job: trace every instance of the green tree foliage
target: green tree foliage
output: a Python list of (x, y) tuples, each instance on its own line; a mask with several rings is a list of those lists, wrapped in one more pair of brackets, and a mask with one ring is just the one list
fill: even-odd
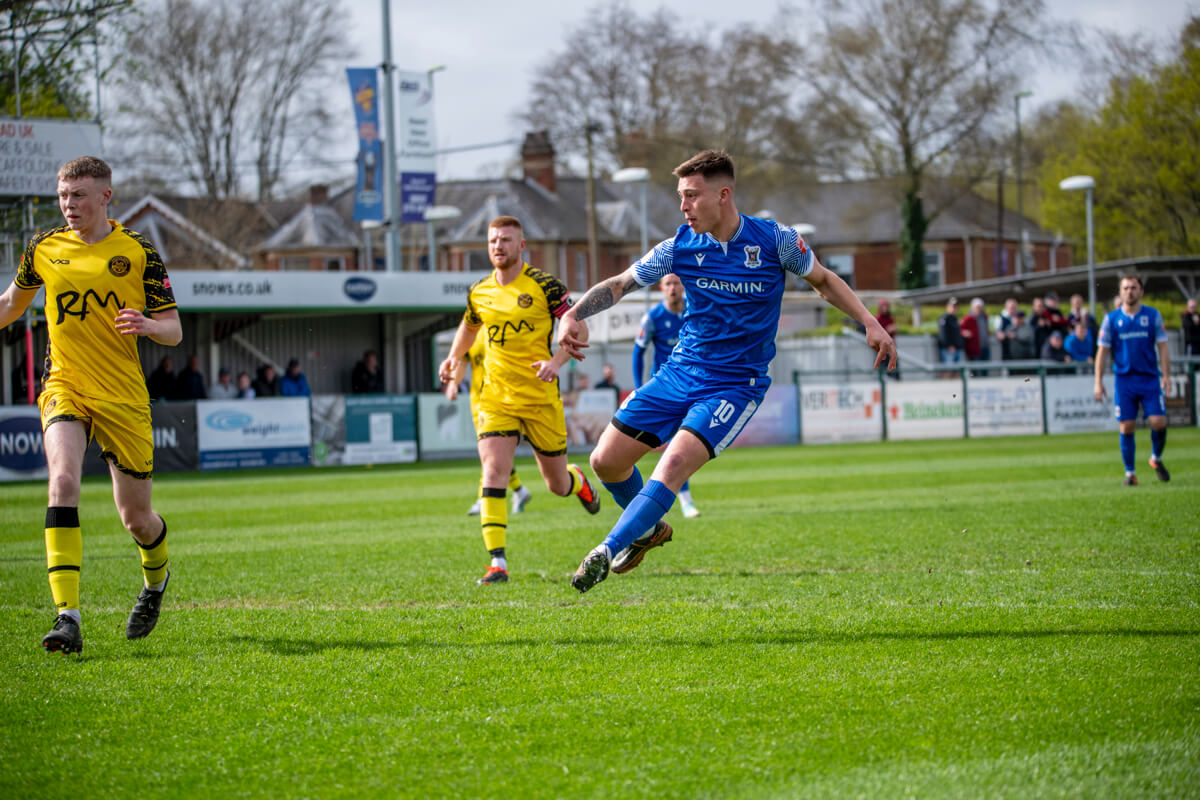
[(1068, 239), (1083, 243), (1087, 234), (1083, 193), (1059, 191), (1058, 182), (1067, 176), (1083, 174), (1094, 176), (1094, 235), (1097, 262), (1131, 257), (1193, 254), (1200, 251), (1200, 17), (1193, 17), (1185, 32), (1176, 58), (1143, 75), (1113, 79), (1107, 99), (1092, 116), (1071, 108), (1057, 124), (1073, 135), (1050, 138), (1041, 182), (1047, 226), (1061, 230)]

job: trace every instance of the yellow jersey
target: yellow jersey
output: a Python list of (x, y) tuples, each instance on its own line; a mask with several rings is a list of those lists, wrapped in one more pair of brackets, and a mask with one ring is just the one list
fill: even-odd
[(471, 374), (469, 386), (469, 391), (473, 400), (477, 399), (481, 391), (486, 373), (485, 361), (487, 336), (481, 332), (467, 352), (467, 360), (471, 370)]
[(495, 272), (470, 287), (464, 319), (469, 326), (483, 326), (479, 337), (486, 337), (483, 383), (480, 398), (509, 404), (552, 403), (560, 401), (557, 381), (549, 383), (539, 380), (531, 363), (551, 359), (550, 345), (555, 319), (561, 317), (571, 306), (567, 288), (560, 280), (525, 263), (518, 277), (503, 287), (496, 281)]
[(45, 286), (49, 342), (44, 381), (45, 388), (62, 388), (85, 397), (120, 403), (148, 403), (148, 393), (137, 349), (137, 336), (119, 334), (114, 327), (116, 314), (125, 307), (151, 314), (177, 307), (162, 259), (148, 239), (110, 220), (113, 229), (102, 241), (88, 245), (65, 225), (35, 236), (25, 250), (15, 280), (17, 287), (29, 290)]

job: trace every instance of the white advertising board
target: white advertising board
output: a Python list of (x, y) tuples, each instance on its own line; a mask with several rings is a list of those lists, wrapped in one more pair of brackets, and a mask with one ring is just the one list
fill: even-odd
[(1046, 398), (1047, 430), (1049, 434), (1113, 431), (1117, 428), (1113, 404), (1113, 377), (1110, 373), (1103, 379), (1107, 398), (1103, 403), (1094, 398), (1094, 377), (1085, 375), (1065, 376), (1047, 376), (1045, 384)]
[(889, 440), (928, 439), (960, 437), (964, 435), (963, 412), (963, 387), (960, 381), (905, 381), (886, 382), (885, 409), (887, 416), (887, 436)]
[(43, 446), (43, 437), (39, 409), (36, 405), (19, 406), (0, 406), (0, 481), (45, 478), (48, 472)]
[(1022, 377), (972, 378), (968, 385), (968, 433), (970, 437), (1036, 434), (1041, 433), (1043, 427), (1041, 379), (1037, 376)]
[(57, 194), (57, 171), (64, 162), (83, 155), (100, 156), (100, 129), (98, 123), (0, 117), (0, 195), (27, 195), (53, 197)]
[(297, 309), (464, 308), (469, 286), (491, 273), (485, 272), (443, 273), (429, 272), (380, 273), (376, 272), (337, 272), (203, 271), (181, 270), (171, 275), (173, 292), (180, 307), (188, 311), (254, 309)]
[(308, 397), (290, 397), (286, 398), (262, 398), (250, 400), (197, 401), (197, 434), (201, 469), (220, 469), (303, 465), (310, 463), (311, 423)]
[(803, 383), (800, 387), (800, 400), (801, 442), (808, 443), (851, 441), (879, 441), (882, 437), (882, 391), (877, 381), (854, 383)]

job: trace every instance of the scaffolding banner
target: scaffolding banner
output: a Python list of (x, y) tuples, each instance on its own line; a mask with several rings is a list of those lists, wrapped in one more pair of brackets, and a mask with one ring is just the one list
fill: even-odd
[(357, 222), (366, 221), (382, 221), (384, 216), (382, 187), (383, 183), (383, 151), (379, 133), (378, 88), (377, 70), (373, 68), (346, 68), (355, 114), (356, 129), (358, 133), (357, 179), (354, 197), (353, 220)]

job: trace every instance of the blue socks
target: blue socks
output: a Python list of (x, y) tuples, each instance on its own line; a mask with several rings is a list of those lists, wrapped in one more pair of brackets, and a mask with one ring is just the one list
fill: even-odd
[(652, 479), (628, 504), (614, 527), (603, 543), (608, 549), (610, 554), (614, 556), (648, 531), (664, 516), (674, 502), (677, 495), (664, 484)]
[(1151, 429), (1151, 434), (1152, 456), (1155, 461), (1160, 461), (1165, 444), (1168, 429), (1164, 428), (1160, 430)]
[(1120, 449), (1126, 472), (1131, 473), (1135, 472), (1136, 459), (1135, 450), (1135, 435), (1132, 433), (1122, 433), (1119, 435), (1120, 443)]
[(630, 477), (619, 483), (612, 483), (602, 482), (604, 486), (610, 493), (617, 504), (623, 509), (627, 507), (643, 488), (643, 478), (636, 465)]

